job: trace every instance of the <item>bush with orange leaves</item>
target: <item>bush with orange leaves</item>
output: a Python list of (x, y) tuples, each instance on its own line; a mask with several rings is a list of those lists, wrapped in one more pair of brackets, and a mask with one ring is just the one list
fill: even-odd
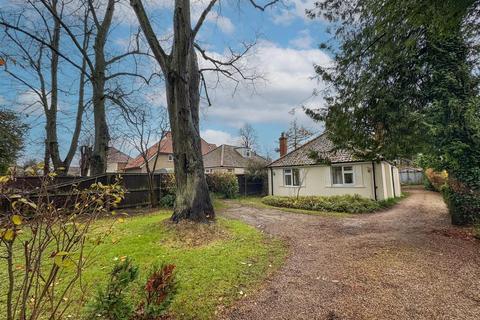
[(427, 187), (439, 192), (443, 190), (442, 189), (446, 184), (448, 176), (448, 174), (445, 170), (440, 172), (434, 171), (433, 169), (429, 168), (425, 170), (425, 176), (428, 181), (428, 187)]

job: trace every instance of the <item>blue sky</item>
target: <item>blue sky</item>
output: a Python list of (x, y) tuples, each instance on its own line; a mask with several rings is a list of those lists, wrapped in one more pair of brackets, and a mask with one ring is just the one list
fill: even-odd
[[(226, 54), (228, 46), (239, 50), (241, 42), (251, 42), (256, 39), (256, 45), (242, 62), (244, 66), (261, 75), (263, 79), (252, 82), (242, 82), (237, 85), (224, 79), (216, 86), (216, 75), (207, 73), (206, 78), (210, 86), (209, 92), (212, 102), (212, 107), (202, 103), (201, 110), (201, 135), (209, 142), (219, 144), (223, 143), (236, 144), (239, 128), (249, 122), (257, 132), (259, 146), (258, 151), (276, 158), (275, 148), (281, 132), (287, 130), (289, 122), (295, 118), (316, 132), (321, 132), (323, 126), (308, 119), (301, 109), (303, 105), (317, 107), (322, 104), (322, 97), (311, 95), (315, 89), (322, 89), (322, 84), (313, 79), (314, 74), (313, 63), (327, 65), (331, 60), (326, 53), (318, 49), (318, 44), (328, 39), (325, 22), (318, 20), (313, 21), (305, 17), (305, 9), (313, 7), (314, 0), (284, 0), (285, 4), (262, 12), (255, 10), (244, 0), (223, 0), (209, 17), (197, 39), (210, 54), (220, 58)], [(127, 1), (118, 6), (115, 25), (109, 46), (120, 52), (129, 41), (131, 32), (137, 28), (137, 23)], [(1, 75), (0, 103), (21, 110), (25, 110), (25, 106), (32, 103), (31, 93), (5, 76)], [(168, 36), (171, 29), (171, 0), (143, 0), (155, 24), (155, 28), (159, 36)], [(43, 118), (40, 111), (31, 107), (25, 112), (30, 114), (28, 121), (32, 124), (25, 157), (35, 157), (40, 159), (42, 154), (41, 142), (43, 135)], [(162, 84), (158, 82), (155, 86), (148, 88), (144, 98), (155, 108), (162, 108), (166, 104)], [(62, 127), (60, 137), (68, 143), (73, 114), (66, 106), (59, 116)], [(192, 0), (192, 15), (194, 20), (205, 5), (207, 0)], [(69, 75), (73, 70), (64, 64), (63, 71), (63, 83), (68, 83)], [(120, 141), (113, 141), (117, 146), (129, 152), (134, 153)], [(153, 69), (157, 68), (153, 60), (143, 67)], [(91, 115), (87, 115), (86, 123), (93, 120)], [(68, 97), (64, 97), (64, 105), (69, 105)], [(73, 88), (76, 80), (71, 79)], [(200, 60), (200, 65), (206, 63)]]

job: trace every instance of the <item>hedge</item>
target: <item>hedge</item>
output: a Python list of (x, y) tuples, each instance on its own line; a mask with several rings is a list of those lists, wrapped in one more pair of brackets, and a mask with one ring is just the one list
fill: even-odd
[(278, 207), (318, 211), (334, 212), (353, 213), (367, 213), (376, 211), (390, 206), (398, 202), (398, 198), (381, 201), (376, 201), (368, 198), (364, 198), (358, 195), (344, 195), (340, 196), (301, 196), (297, 197), (277, 196), (267, 196), (262, 199), (262, 202), (267, 205)]
[(239, 191), (239, 186), (237, 176), (231, 173), (214, 173), (212, 174), (206, 175), (208, 187), (211, 192), (218, 194), (225, 198), (229, 199), (234, 198), (238, 195)]
[[(239, 186), (237, 176), (231, 173), (213, 173), (206, 176), (209, 191), (219, 195), (224, 198), (231, 199), (229, 198), (234, 198), (238, 195), (239, 191)], [(166, 174), (162, 176), (161, 188), (162, 192), (162, 197), (160, 200), (160, 206), (169, 208), (174, 206), (175, 198), (176, 187), (175, 178), (174, 174)]]

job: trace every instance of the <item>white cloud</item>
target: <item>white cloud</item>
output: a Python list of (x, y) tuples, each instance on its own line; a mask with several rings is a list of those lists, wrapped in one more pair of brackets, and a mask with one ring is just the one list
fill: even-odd
[(235, 27), (230, 19), (224, 16), (218, 15), (217, 13), (213, 12), (208, 16), (207, 21), (215, 24), (223, 33), (228, 35), (233, 34), (234, 30), (235, 32)]
[[(19, 93), (15, 100), (15, 103), (20, 111), (27, 114), (36, 115), (41, 115), (43, 112), (43, 106), (41, 102), (40, 97), (32, 90), (28, 90), (23, 92)], [(48, 102), (50, 104), (50, 96), (47, 96)]]
[(299, 33), (298, 37), (289, 41), (290, 44), (295, 47), (301, 49), (306, 49), (311, 48), (313, 41), (313, 39), (310, 34), (309, 30), (305, 29)]
[(306, 10), (314, 8), (316, 0), (285, 0), (285, 7), (281, 7), (273, 13), (272, 19), (275, 24), (288, 25), (298, 18), (303, 19), (309, 21), (306, 15)]
[[(312, 121), (301, 111), (301, 106), (318, 107), (323, 103), (321, 97), (312, 95), (315, 89), (320, 89), (321, 85), (311, 78), (315, 75), (313, 64), (327, 65), (331, 63), (331, 59), (324, 53), (317, 49), (303, 49), (283, 48), (269, 42), (260, 42), (251, 56), (245, 58), (244, 64), (250, 68), (254, 68), (265, 77), (266, 81), (257, 84), (254, 88), (246, 83), (242, 83), (237, 88), (235, 83), (226, 80), (219, 83), (215, 89), (209, 92), (212, 103), (211, 107), (203, 107), (202, 112), (207, 122), (225, 124), (237, 129), (247, 122), (254, 124), (270, 124), (275, 123), (285, 125), (292, 119), (291, 111), (296, 110), (296, 116), (302, 124), (313, 125)], [(212, 86), (216, 84), (216, 74), (207, 74), (207, 80)]]
[[(150, 13), (150, 18), (153, 23), (164, 20), (171, 21), (174, 7), (174, 1), (170, 0), (150, 0), (148, 1), (144, 1), (145, 10)], [(210, 12), (205, 22), (207, 23), (216, 24), (221, 31), (226, 34), (233, 34), (235, 27), (229, 18), (219, 14), (215, 7)], [(116, 8), (116, 13), (115, 17), (119, 22), (131, 25), (137, 25), (138, 23), (136, 16), (128, 1), (119, 3)], [(191, 11), (192, 23), (195, 24), (204, 10), (208, 5), (210, 1), (208, 0), (196, 0), (191, 3)]]
[(230, 134), (226, 132), (219, 130), (207, 129), (201, 131), (201, 136), (206, 142), (215, 144), (219, 146), (223, 144), (235, 145), (238, 141), (238, 137), (234, 137)]

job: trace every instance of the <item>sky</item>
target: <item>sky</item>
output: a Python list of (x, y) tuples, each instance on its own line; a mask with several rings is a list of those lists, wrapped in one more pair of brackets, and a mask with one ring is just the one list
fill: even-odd
[[(316, 133), (321, 133), (323, 124), (314, 122), (305, 115), (302, 106), (317, 108), (324, 104), (321, 95), (313, 95), (323, 88), (323, 84), (314, 79), (314, 64), (327, 65), (331, 63), (331, 59), (326, 52), (318, 49), (318, 45), (329, 38), (326, 22), (319, 19), (313, 20), (306, 17), (305, 10), (313, 7), (314, 0), (284, 0), (284, 4), (270, 8), (263, 12), (253, 9), (246, 0), (223, 0), (217, 5), (200, 32), (197, 41), (210, 55), (221, 58), (228, 56), (228, 47), (241, 51), (242, 44), (256, 41), (255, 45), (240, 63), (251, 72), (260, 75), (260, 79), (253, 82), (243, 81), (238, 84), (221, 78), (219, 83), (215, 74), (209, 73), (204, 75), (209, 86), (210, 106), (202, 99), (200, 124), (202, 137), (210, 143), (221, 144), (238, 144), (238, 130), (247, 123), (251, 124), (255, 130), (258, 138), (257, 152), (275, 158), (279, 156), (275, 151), (281, 132), (287, 130), (290, 122), (295, 119)], [(112, 31), (112, 46), (121, 51), (130, 41), (131, 31), (137, 29), (138, 25), (133, 12), (126, 1), (117, 8), (115, 27)], [(143, 0), (158, 36), (168, 38), (171, 28), (171, 10), (172, 0)], [(41, 159), (42, 149), (39, 143), (44, 135), (41, 111), (30, 108), (30, 120), (33, 124), (25, 157), (35, 157)], [(25, 110), (25, 106), (32, 104), (32, 93), (15, 85), (15, 94), (11, 91), (12, 86), (1, 86), (0, 91), (0, 104), (17, 106), (17, 109)], [(166, 103), (163, 86), (160, 82), (156, 87), (149, 88), (144, 98), (155, 108), (164, 108)], [(72, 126), (73, 113), (68, 113), (65, 106), (64, 118), (61, 122), (66, 131), (60, 138), (69, 141), (68, 129)], [(192, 0), (192, 16), (194, 21), (205, 6), (206, 0)], [(115, 139), (114, 144), (134, 157), (134, 152)], [(144, 68), (158, 69), (153, 60)], [(62, 69), (67, 78), (72, 69), (67, 66)], [(1, 75), (0, 82), (13, 81)], [(203, 67), (207, 63), (200, 58), (199, 65)], [(86, 121), (92, 121), (92, 116), (87, 114)], [(64, 105), (68, 105), (68, 98), (65, 98)], [(168, 48), (168, 40), (164, 43)]]

